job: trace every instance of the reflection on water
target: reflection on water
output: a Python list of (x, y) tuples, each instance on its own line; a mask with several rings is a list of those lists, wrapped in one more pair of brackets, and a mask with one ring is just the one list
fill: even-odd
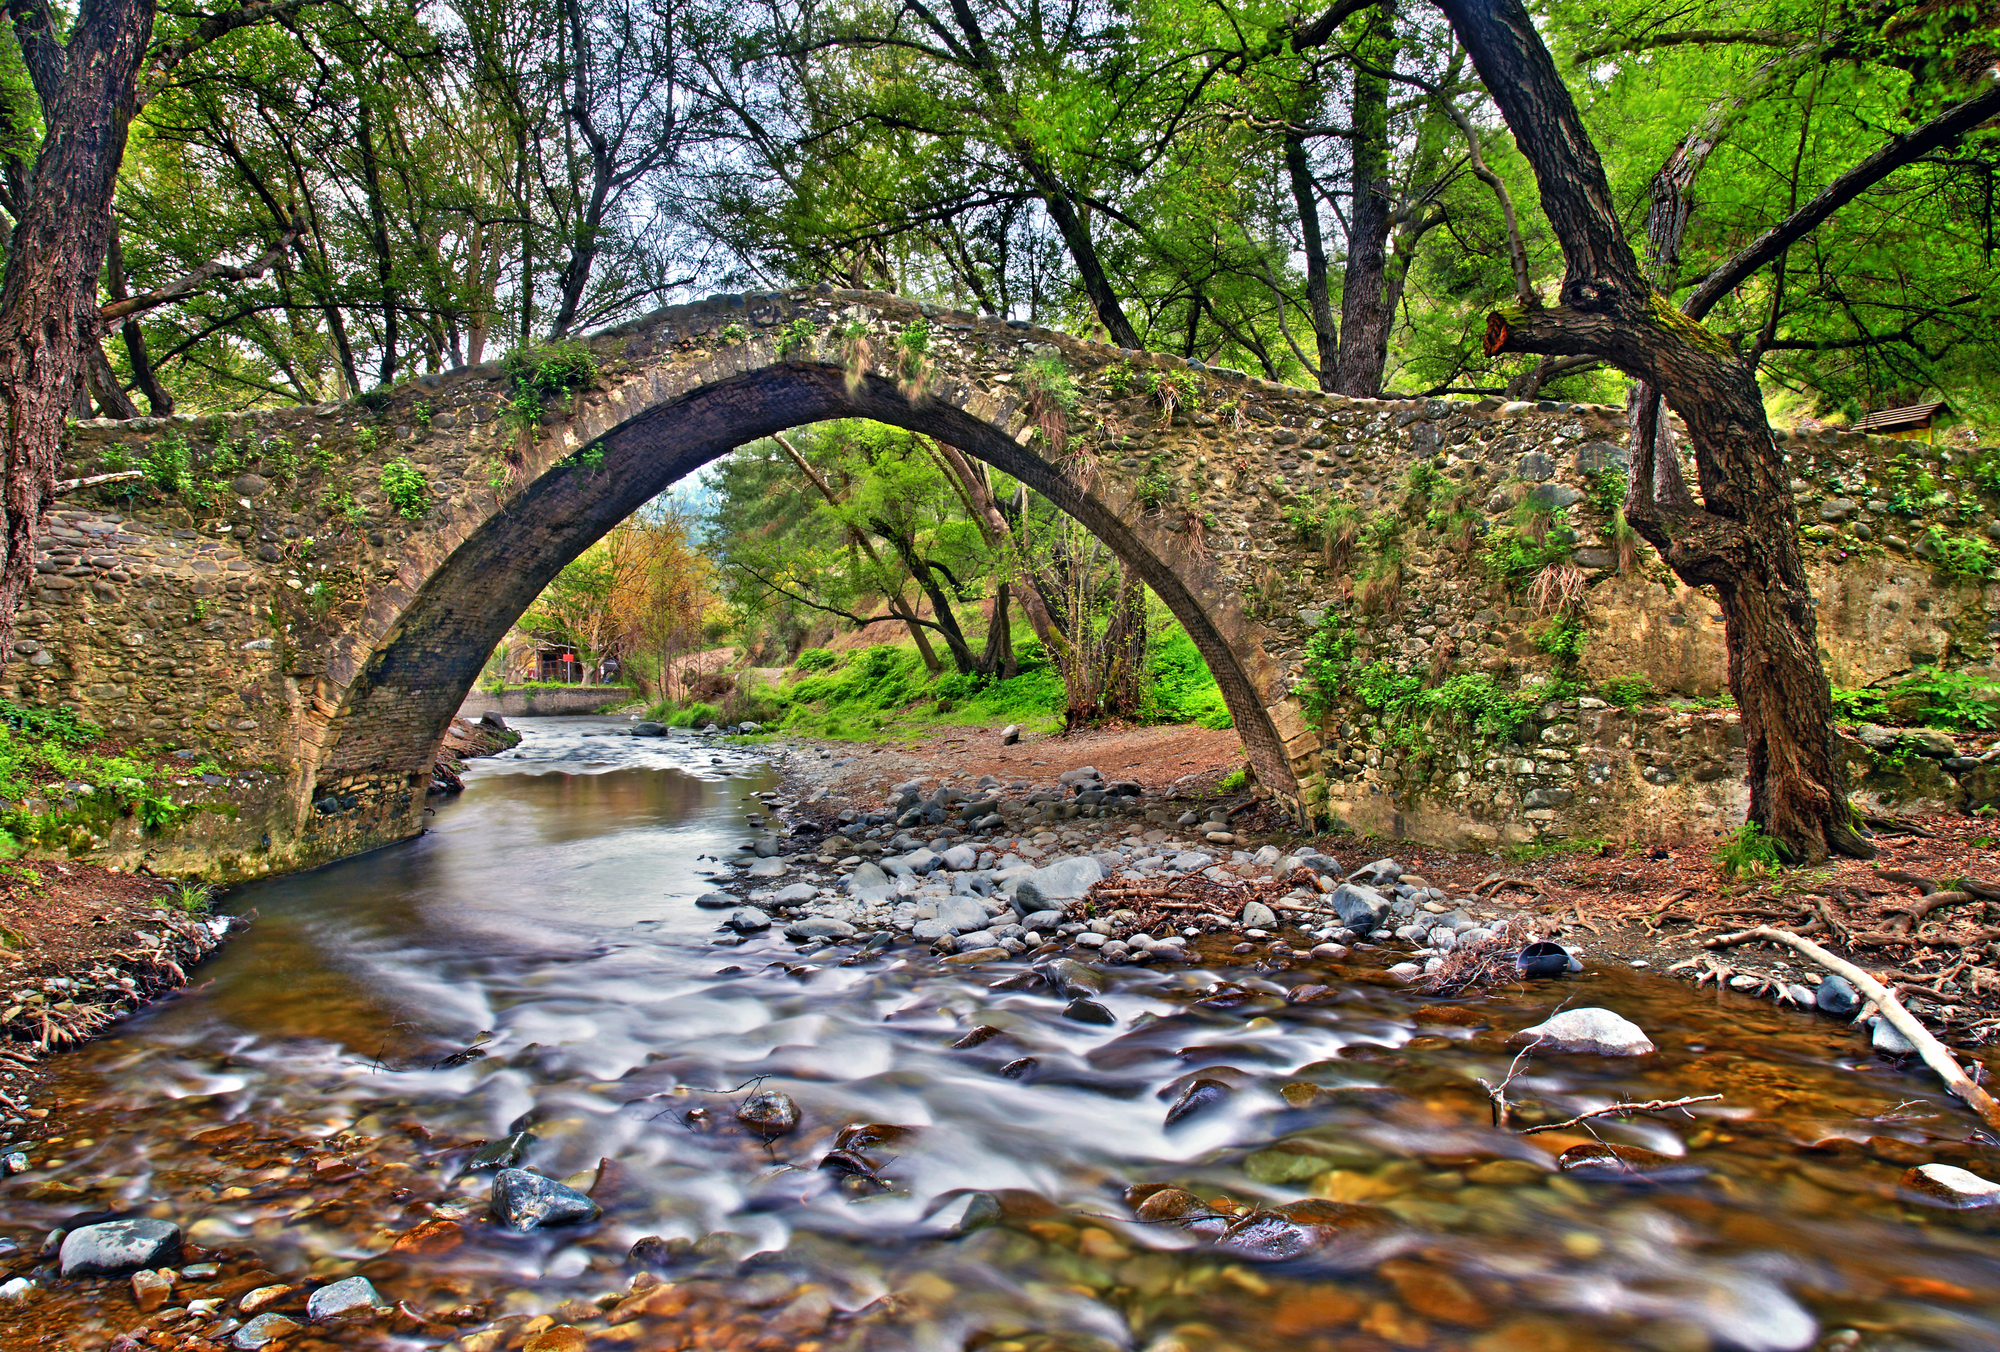
[[(622, 1286), (626, 1248), (645, 1235), (689, 1242), (712, 1264), (779, 1249), (815, 1266), (845, 1308), (899, 1293), (871, 1346), (1209, 1347), (1653, 1348), (2000, 1347), (2000, 1250), (1993, 1221), (1907, 1204), (1894, 1185), (1909, 1163), (1943, 1159), (1993, 1176), (2000, 1161), (1924, 1080), (1875, 1059), (1846, 1028), (1615, 968), (1563, 984), (1431, 1008), (1364, 968), (1230, 969), (1253, 997), (1227, 1007), (1197, 1003), (1214, 974), (1113, 968), (1105, 995), (1116, 1029), (1066, 1021), (1052, 992), (992, 988), (1012, 967), (956, 972), (912, 948), (845, 966), (837, 949), (802, 962), (778, 939), (716, 948), (715, 914), (693, 907), (706, 869), (747, 835), (745, 797), (775, 780), (752, 756), (689, 739), (626, 739), (610, 719), (525, 720), (521, 752), (478, 764), (423, 840), (303, 876), (248, 887), (229, 902), (261, 917), (189, 992), (73, 1059), (66, 1095), (104, 1101), (106, 1129), (72, 1157), (129, 1206), (157, 1197), (206, 1244), (249, 1243), (281, 1270), (328, 1272), (379, 1253), (414, 1218), (373, 1193), (335, 1206), (238, 1186), (187, 1135), (238, 1118), (287, 1131), (385, 1136), (407, 1122), (444, 1141), (496, 1137), (527, 1115), (537, 1136), (528, 1165), (555, 1178), (597, 1171), (602, 1224), (517, 1239), (477, 1226), (464, 1247), (378, 1276), (396, 1297), (527, 1313)], [(1514, 1056), (1503, 1039), (1566, 997), (1633, 1017), (1662, 1050), (1639, 1060), (1538, 1056), (1508, 1091), (1550, 1121), (1609, 1102), (1723, 1093), (1695, 1115), (1601, 1122), (1596, 1134), (1700, 1165), (1699, 1178), (1657, 1186), (1586, 1181), (1552, 1172), (1552, 1155), (1590, 1135), (1495, 1133), (1478, 1076), (1498, 1081)], [(1382, 1208), (1391, 1226), (1288, 1264), (1219, 1256), (1180, 1228), (1132, 1222), (1124, 1188), (1166, 1182), (1243, 1206), (1313, 1197)], [(766, 1147), (732, 1126), (743, 1084), (759, 1077), (802, 1106), (802, 1129)], [(908, 1128), (862, 1148), (887, 1187), (815, 1166), (856, 1122)], [(1231, 1087), (1219, 1105), (1168, 1130), (1165, 1106), (1200, 1075)], [(463, 1154), (415, 1166), (477, 1215), (484, 1179), (452, 1180)], [(7, 1197), (0, 1221), (46, 1227), (61, 1210)], [(1316, 976), (1336, 986), (1333, 1002), (1288, 1006), (1283, 992)], [(948, 1046), (978, 1023), (1002, 1032), (972, 1049)], [(958, 1223), (987, 1206), (999, 1223), (961, 1236)], [(447, 1054), (477, 1042), (485, 1056), (450, 1066)]]

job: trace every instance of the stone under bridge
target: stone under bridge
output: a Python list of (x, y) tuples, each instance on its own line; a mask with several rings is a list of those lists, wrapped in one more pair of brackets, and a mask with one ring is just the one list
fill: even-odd
[[(1079, 520), (1143, 578), (1185, 626), (1216, 676), (1260, 782), (1304, 820), (1399, 797), (1394, 757), (1369, 756), (1366, 729), (1304, 716), (1300, 662), (1311, 628), (1351, 587), (1288, 530), (1284, 509), (1296, 495), (1401, 516), (1407, 467), (1423, 459), (1501, 503), (1515, 484), (1576, 504), (1584, 474), (1623, 461), (1620, 412), (1612, 407), (1345, 399), (874, 293), (818, 288), (673, 307), (589, 338), (598, 374), (529, 422), (511, 409), (516, 384), (499, 362), (420, 378), (358, 401), (218, 417), (77, 424), (65, 472), (77, 477), (151, 461), (158, 478), (185, 467), (173, 492), (126, 483), (70, 499), (55, 516), (7, 688), (27, 703), (70, 704), (121, 733), (220, 758), (241, 772), (214, 790), (235, 809), (184, 835), (180, 863), (205, 860), (210, 874), (237, 878), (319, 862), (415, 835), (439, 738), (495, 643), (563, 565), (665, 487), (742, 444), (804, 423), (859, 416), (934, 436), (1024, 482)], [(1519, 611), (1499, 611), (1476, 567), (1451, 565), (1419, 530), (1411, 557), (1418, 602), (1374, 621), (1405, 668), (1456, 634), (1468, 661)], [(1700, 620), (1641, 636), (1647, 665), (1681, 663), (1712, 688), (1720, 668), (1719, 636), (1699, 598), (1656, 576), (1643, 585)], [(1066, 453), (1052, 456), (1028, 390), (1027, 366), (1053, 356), (1078, 382)], [(429, 509), (414, 519), (399, 512), (383, 479), (388, 468), (421, 472)]]

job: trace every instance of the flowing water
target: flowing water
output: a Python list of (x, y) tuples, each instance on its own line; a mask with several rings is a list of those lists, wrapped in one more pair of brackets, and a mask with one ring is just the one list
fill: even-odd
[[(1438, 1005), (1398, 989), (1365, 953), (1348, 967), (1216, 954), (1205, 969), (1110, 968), (1104, 995), (1118, 1027), (1069, 1022), (1051, 991), (995, 989), (1020, 964), (957, 970), (910, 946), (861, 957), (838, 947), (804, 957), (775, 934), (729, 947), (694, 901), (712, 857), (733, 852), (776, 774), (754, 754), (684, 738), (632, 740), (610, 719), (525, 720), (519, 752), (479, 762), (421, 840), (309, 874), (246, 887), (224, 904), (259, 917), (186, 991), (70, 1058), (60, 1092), (95, 1106), (34, 1177), (89, 1181), (100, 1207), (174, 1216), (205, 1247), (249, 1249), (272, 1271), (303, 1279), (366, 1271), (387, 1296), (477, 1327), (496, 1316), (559, 1313), (468, 1346), (504, 1349), (626, 1284), (633, 1241), (662, 1236), (668, 1274), (728, 1274), (740, 1325), (775, 1346), (1206, 1349), (2000, 1348), (2000, 1225), (1987, 1213), (1950, 1213), (1898, 1195), (1904, 1169), (1933, 1159), (2000, 1176), (2000, 1158), (1919, 1071), (1877, 1060), (1846, 1027), (1622, 968)], [(1486, 1091), (1514, 1062), (1504, 1038), (1562, 1002), (1615, 1008), (1646, 1028), (1660, 1052), (1638, 1059), (1535, 1055), (1507, 1089), (1533, 1122), (1617, 1101), (1723, 1095), (1690, 1111), (1596, 1123), (1597, 1135), (1683, 1159), (1669, 1182), (1597, 1181), (1554, 1172), (1553, 1154), (1591, 1136), (1494, 1131)], [(1219, 1250), (1181, 1227), (1135, 1222), (1124, 1189), (1166, 1182), (1227, 1209), (1317, 1198), (1381, 1209), (1355, 1241), (1280, 1263)], [(466, 1142), (499, 1137), (526, 1117), (536, 1137), (526, 1164), (553, 1177), (596, 1174), (602, 1222), (517, 1237), (485, 1222), (486, 1174), (463, 1174)], [(804, 1124), (768, 1146), (735, 1126), (733, 1110), (758, 1085), (795, 1098)], [(17, 1189), (0, 1197), (0, 1224), (30, 1249), (78, 1206), (24, 1201)], [(384, 1259), (396, 1235), (432, 1215), (463, 1217), (464, 1242)], [(1167, 1129), (1166, 1105), (1198, 1073), (1234, 1089), (1219, 1105)], [(901, 1128), (845, 1138), (881, 1180), (817, 1166), (855, 1123)], [(217, 1149), (192, 1134), (246, 1122), (264, 1143)], [(1327, 1003), (1286, 1005), (1283, 992), (1312, 979), (1334, 987)], [(1221, 976), (1244, 986), (1249, 998), (1198, 1003)], [(1002, 1032), (970, 1049), (948, 1045), (983, 1023)], [(408, 1346), (440, 1341), (406, 1322)]]

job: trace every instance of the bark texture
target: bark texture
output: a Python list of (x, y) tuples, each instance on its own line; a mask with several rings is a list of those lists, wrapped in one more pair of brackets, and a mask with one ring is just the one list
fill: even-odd
[(109, 237), (112, 195), (137, 99), (137, 78), (152, 34), (153, 0), (84, 0), (65, 44), (57, 46), (44, 12), (9, 7), (44, 106), (45, 133), (13, 235), (4, 285), (0, 287), (0, 416), (4, 416), (4, 481), (0, 481), (0, 533), (6, 552), (0, 571), (0, 664), (12, 658), (15, 615), (33, 576), (35, 544), (51, 502), (65, 423), (88, 354), (101, 350), (96, 284)]

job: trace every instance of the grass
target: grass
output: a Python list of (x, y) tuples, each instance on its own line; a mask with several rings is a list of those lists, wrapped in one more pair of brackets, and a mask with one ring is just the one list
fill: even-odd
[[(1018, 674), (1004, 681), (947, 671), (933, 678), (911, 645), (883, 644), (838, 656), (826, 649), (805, 649), (793, 666), (795, 680), (779, 687), (744, 678), (720, 704), (658, 705), (648, 715), (681, 728), (755, 721), (772, 731), (786, 731), (840, 740), (872, 740), (891, 728), (907, 731), (925, 727), (1016, 722), (1042, 731), (1061, 725), (1067, 698), (1063, 682), (1035, 639), (1017, 645)], [(1225, 728), (1233, 725), (1221, 692), (1194, 643), (1179, 626), (1169, 624), (1153, 643), (1148, 717), (1157, 721)]]
[(1519, 864), (1536, 862), (1568, 855), (1600, 853), (1611, 842), (1602, 838), (1573, 838), (1552, 836), (1539, 838), (1533, 841), (1501, 847), (1500, 853), (1509, 862)]
[(1724, 876), (1740, 880), (1764, 877), (1779, 870), (1785, 862), (1777, 841), (1765, 833), (1757, 823), (1747, 822), (1719, 845), (1714, 858), (1718, 869)]
[[(0, 795), (8, 804), (0, 813), (0, 858), (17, 855), (30, 843), (52, 848), (85, 844), (98, 827), (119, 816), (137, 817), (148, 830), (158, 830), (200, 809), (174, 799), (172, 778), (214, 772), (221, 768), (207, 761), (171, 771), (116, 750), (102, 749), (103, 730), (69, 710), (28, 708), (0, 700)], [(26, 806), (31, 799), (43, 799), (48, 808), (38, 814)]]

